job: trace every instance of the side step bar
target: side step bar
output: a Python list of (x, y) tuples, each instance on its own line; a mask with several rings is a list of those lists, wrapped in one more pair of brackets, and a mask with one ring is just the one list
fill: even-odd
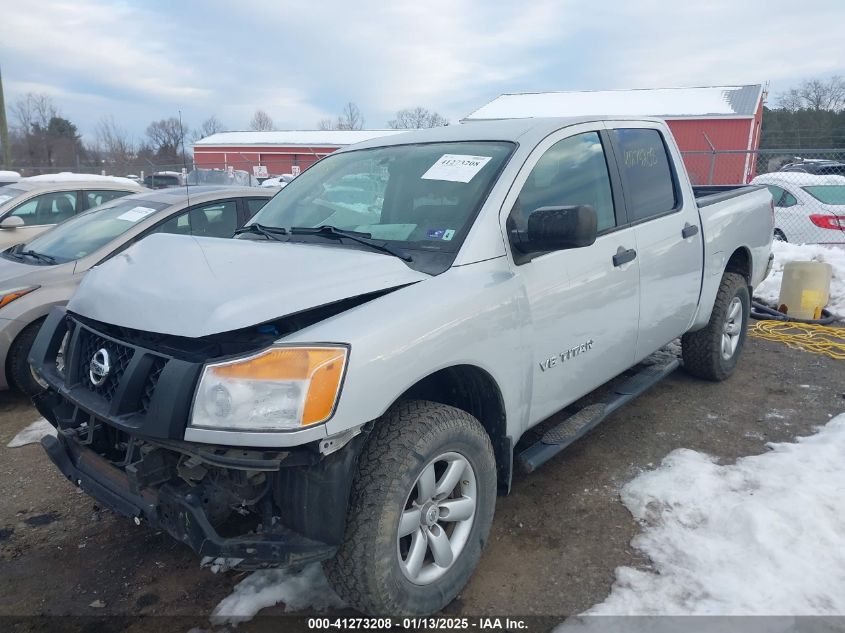
[(647, 366), (620, 384), (601, 402), (589, 405), (585, 407), (545, 433), (540, 440), (520, 453), (517, 459), (524, 472), (531, 473), (565, 448), (583, 436), (616, 410), (641, 394), (674, 371), (679, 365), (679, 359), (674, 359), (665, 364)]

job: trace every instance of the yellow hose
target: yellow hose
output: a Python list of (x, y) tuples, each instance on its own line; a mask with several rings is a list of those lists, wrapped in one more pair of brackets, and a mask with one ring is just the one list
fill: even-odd
[(805, 324), (772, 320), (759, 320), (749, 330), (749, 336), (782, 343), (793, 349), (798, 349), (812, 353), (825, 355), (834, 359), (845, 360), (845, 328), (819, 325), (815, 324)]

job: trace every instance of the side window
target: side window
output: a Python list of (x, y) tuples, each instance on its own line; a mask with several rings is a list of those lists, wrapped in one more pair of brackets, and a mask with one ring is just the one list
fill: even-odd
[(208, 237), (218, 237), (227, 238), (232, 237), (238, 225), (236, 201), (230, 200), (217, 202), (193, 208), (169, 220), (158, 227), (155, 232)]
[(256, 198), (254, 199), (246, 199), (247, 210), (247, 214), (250, 219), (269, 201), (269, 198)]
[(112, 200), (129, 194), (130, 192), (126, 191), (112, 190), (89, 190), (84, 192), (86, 201), (86, 208), (92, 208), (100, 205)]
[(587, 132), (560, 141), (546, 151), (531, 171), (514, 205), (508, 222), (512, 229), (525, 230), (529, 216), (539, 208), (550, 206), (589, 205), (595, 208), (598, 220), (597, 227), (599, 232), (616, 226), (613, 200), (609, 175), (601, 140), (597, 132)]
[(798, 202), (794, 195), (784, 190), (784, 194), (779, 206), (784, 207), (788, 207), (795, 206)]
[(633, 221), (642, 220), (671, 211), (677, 206), (678, 198), (670, 162), (665, 144), (659, 131), (652, 129), (643, 129), (632, 128), (610, 130), (617, 152), (617, 159), (621, 172), (629, 217)]
[(781, 201), (784, 193), (783, 189), (777, 186), (772, 185), (768, 185), (767, 187), (771, 194), (775, 206), (781, 206)]
[(59, 223), (70, 218), (75, 214), (77, 200), (76, 191), (69, 192), (58, 192), (42, 194), (25, 202), (12, 211), (9, 215), (19, 217), (23, 220), (25, 225), (46, 225)]

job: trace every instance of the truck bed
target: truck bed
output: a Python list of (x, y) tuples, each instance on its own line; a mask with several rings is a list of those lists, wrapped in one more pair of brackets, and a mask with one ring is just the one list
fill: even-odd
[(748, 185), (738, 184), (736, 185), (715, 185), (693, 186), (693, 190), (696, 201), (699, 207), (704, 207), (742, 195), (761, 188), (761, 185)]

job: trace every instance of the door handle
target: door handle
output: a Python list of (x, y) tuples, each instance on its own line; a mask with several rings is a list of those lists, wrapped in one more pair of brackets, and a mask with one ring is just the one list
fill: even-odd
[(617, 252), (613, 257), (613, 263), (614, 267), (618, 267), (623, 265), (634, 260), (637, 254), (635, 249), (625, 249), (624, 247), (620, 246), (617, 251)]
[(697, 226), (686, 223), (682, 231), (682, 238), (686, 239), (693, 236), (697, 234), (699, 230)]

